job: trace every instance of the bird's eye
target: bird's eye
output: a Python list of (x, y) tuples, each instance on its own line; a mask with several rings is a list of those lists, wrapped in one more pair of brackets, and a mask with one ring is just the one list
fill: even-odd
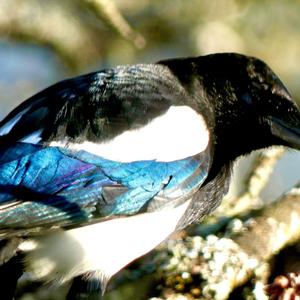
[(241, 98), (245, 104), (246, 102), (246, 104), (251, 106), (253, 105), (253, 101), (251, 95), (248, 93), (244, 93), (241, 97)]

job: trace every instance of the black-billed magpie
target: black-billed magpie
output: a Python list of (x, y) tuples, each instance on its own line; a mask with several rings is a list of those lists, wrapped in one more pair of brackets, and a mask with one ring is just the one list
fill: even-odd
[[(265, 63), (256, 58), (233, 53), (223, 53), (199, 57), (167, 60), (156, 63), (117, 67), (62, 81), (44, 90), (22, 103), (0, 122), (0, 236), (2, 240), (20, 239), (16, 251), (24, 256), (25, 269), (38, 279), (63, 283), (79, 276), (86, 277), (88, 282), (100, 282), (103, 291), (108, 279), (134, 259), (146, 253), (163, 241), (172, 233), (200, 219), (215, 209), (228, 189), (232, 162), (238, 157), (254, 150), (275, 145), (284, 145), (300, 150), (300, 111), (281, 81)], [(75, 299), (83, 290), (74, 286), (70, 298)], [(98, 291), (98, 285), (94, 284), (94, 290)]]

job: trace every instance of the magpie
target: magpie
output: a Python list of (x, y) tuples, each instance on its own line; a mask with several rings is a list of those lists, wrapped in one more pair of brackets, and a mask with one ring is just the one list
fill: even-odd
[(276, 145), (283, 145), (300, 150), (300, 111), (282, 82), (264, 62), (256, 58), (234, 53), (221, 53), (198, 57), (163, 60), (157, 63), (121, 66), (92, 73), (57, 83), (33, 96), (18, 106), (0, 122), (0, 238), (5, 245), (14, 245), (9, 256), (6, 248), (4, 262), (20, 252), (25, 271), (30, 272), (32, 277), (41, 280), (64, 283), (75, 279), (69, 294), (69, 299), (80, 299), (88, 296), (90, 290), (93, 298), (101, 288), (104, 292), (107, 281), (117, 272), (132, 261), (148, 252), (166, 239), (171, 234), (199, 220), (214, 210), (228, 190), (232, 165), (236, 158), (254, 150)]

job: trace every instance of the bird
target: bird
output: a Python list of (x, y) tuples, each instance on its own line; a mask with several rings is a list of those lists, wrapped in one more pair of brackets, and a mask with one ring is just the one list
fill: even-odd
[(0, 123), (0, 236), (1, 242), (0, 261), (4, 264), (19, 255), (24, 269), (35, 279), (61, 284), (73, 280), (68, 299), (100, 299), (110, 278), (129, 263), (150, 251), (174, 233), (202, 219), (217, 207), (228, 190), (234, 161), (238, 158), (258, 149), (281, 145), (300, 150), (300, 111), (284, 84), (266, 63), (257, 58), (236, 53), (217, 53), (203, 56), (169, 59), (149, 64), (124, 65), (91, 73), (59, 82), (38, 93), (22, 103), (5, 117)]

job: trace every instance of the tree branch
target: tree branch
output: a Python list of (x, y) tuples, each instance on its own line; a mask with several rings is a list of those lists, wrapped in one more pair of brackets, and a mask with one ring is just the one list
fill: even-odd
[(260, 194), (265, 187), (268, 183), (270, 177), (273, 172), (278, 160), (282, 157), (285, 152), (285, 147), (272, 147), (261, 152), (255, 161), (251, 172), (245, 181), (246, 190), (244, 192), (240, 197), (232, 199), (226, 199), (222, 202), (224, 203), (218, 211), (217, 215), (235, 216), (248, 211), (256, 207), (262, 206), (260, 198)]
[(139, 49), (144, 48), (146, 43), (145, 38), (141, 34), (134, 30), (121, 14), (119, 10), (115, 4), (113, 0), (81, 0), (84, 4), (89, 6), (96, 14), (100, 19), (106, 21), (115, 31), (119, 33), (122, 37), (131, 42)]
[(236, 287), (243, 284), (254, 276), (258, 283), (264, 283), (268, 275), (268, 260), (286, 246), (300, 239), (300, 185), (285, 194), (282, 198), (261, 210), (258, 215), (240, 226), (240, 233), (230, 230), (221, 239), (212, 234), (206, 238), (197, 236), (168, 241), (165, 250), (156, 255), (157, 270), (161, 270), (161, 285), (163, 286), (160, 299), (176, 299), (169, 296), (179, 292), (184, 299), (206, 299), (225, 300)]

